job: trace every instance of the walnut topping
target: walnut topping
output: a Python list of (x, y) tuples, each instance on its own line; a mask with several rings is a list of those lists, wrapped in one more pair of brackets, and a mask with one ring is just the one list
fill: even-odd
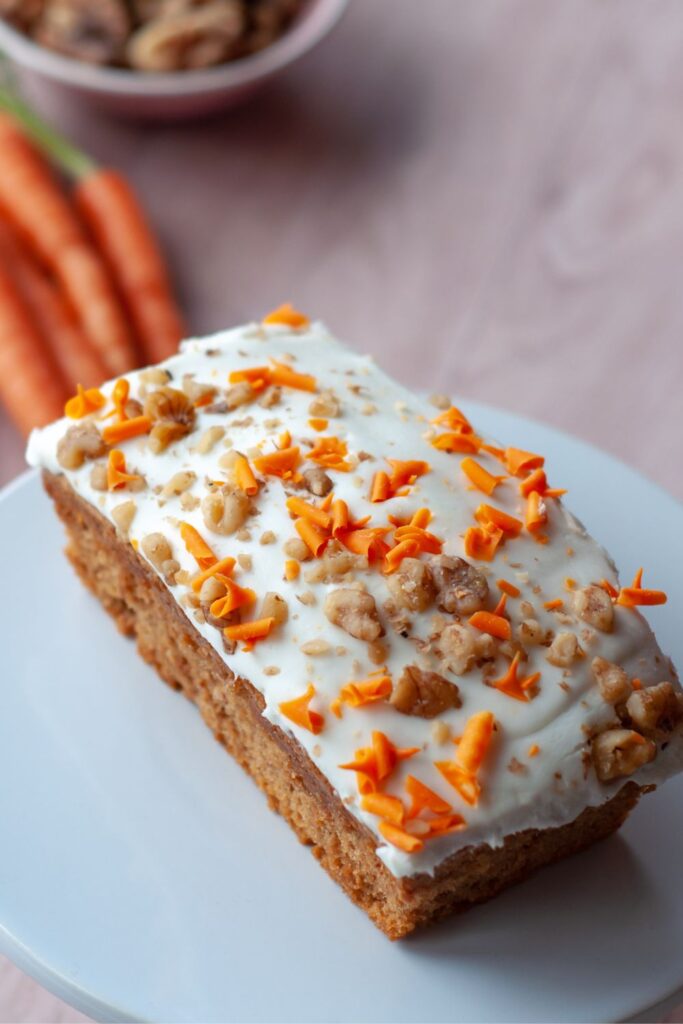
[(524, 619), (519, 625), (517, 629), (517, 635), (521, 644), (525, 646), (533, 646), (543, 644), (546, 639), (546, 634), (539, 622), (535, 619)]
[(461, 558), (441, 555), (432, 562), (432, 574), (437, 593), (437, 606), (442, 610), (452, 614), (468, 615), (484, 607), (489, 591), (487, 580), (480, 571)]
[(192, 374), (185, 374), (182, 378), (181, 386), (184, 393), (189, 399), (194, 404), (200, 403), (205, 404), (208, 400), (214, 396), (216, 389), (213, 385), (196, 382)]
[(312, 417), (328, 419), (338, 417), (341, 411), (341, 406), (339, 400), (332, 390), (325, 390), (313, 398), (309, 405), (309, 415)]
[(168, 498), (182, 494), (188, 490), (194, 483), (196, 479), (196, 474), (188, 470), (175, 473), (162, 488), (161, 494), (163, 498)]
[(380, 622), (374, 598), (368, 593), (358, 590), (343, 588), (330, 592), (326, 597), (324, 607), (325, 614), (329, 621), (357, 639), (370, 642), (376, 640), (383, 635), (384, 630)]
[(226, 585), (219, 580), (215, 576), (211, 576), (204, 580), (199, 591), (199, 600), (202, 605), (210, 606), (214, 602), (225, 596), (226, 590)]
[(59, 440), (56, 453), (59, 465), (66, 469), (71, 470), (80, 468), (86, 460), (94, 459), (106, 453), (107, 448), (97, 428), (93, 422), (83, 422), (69, 427), (64, 436)]
[(281, 596), (274, 592), (267, 592), (263, 599), (259, 616), (261, 618), (265, 618), (272, 617), (275, 621), (275, 626), (280, 625), (286, 622), (288, 618), (288, 606), (286, 600)]
[(300, 561), (307, 561), (311, 559), (312, 555), (309, 548), (301, 538), (297, 537), (292, 537), (287, 540), (283, 546), (284, 553), (290, 558)]
[(431, 571), (428, 564), (418, 559), (409, 557), (402, 560), (398, 570), (387, 577), (387, 585), (394, 601), (399, 606), (417, 612), (425, 611), (433, 602), (435, 595), (435, 588)]
[(600, 587), (595, 585), (589, 585), (576, 592), (574, 596), (574, 609), (578, 617), (600, 631), (610, 632), (613, 626), (614, 612), (612, 601), (608, 593)]
[(179, 503), (181, 508), (185, 511), (191, 511), (198, 507), (200, 503), (200, 499), (192, 494), (186, 492), (181, 494)]
[(242, 490), (227, 484), (209, 493), (202, 499), (201, 506), (204, 523), (209, 530), (224, 535), (235, 533), (242, 526), (250, 511), (250, 499)]
[(104, 492), (108, 490), (108, 486), (107, 467), (102, 463), (97, 463), (92, 468), (90, 475), (90, 484), (93, 489), (99, 491)]
[(159, 367), (151, 367), (140, 371), (138, 379), (141, 384), (154, 387), (166, 385), (171, 379), (171, 375), (168, 370), (163, 369)]
[(202, 435), (194, 450), (199, 454), (206, 454), (210, 452), (218, 441), (224, 437), (225, 429), (219, 425), (214, 425), (206, 430)]
[(322, 497), (326, 496), (332, 489), (332, 481), (323, 468), (319, 466), (314, 466), (308, 468), (303, 471), (302, 476), (303, 483), (306, 489), (311, 493), (317, 496)]
[(277, 386), (270, 386), (261, 395), (258, 401), (259, 405), (264, 408), (272, 408), (279, 404), (282, 392), (281, 388)]
[(247, 381), (242, 381), (231, 386), (225, 393), (225, 401), (227, 409), (231, 411), (252, 401), (255, 397), (255, 392), (251, 384)]
[(196, 416), (194, 406), (183, 392), (164, 385), (145, 397), (144, 413), (152, 418), (155, 422), (149, 437), (148, 443), (150, 450), (156, 454), (163, 452), (171, 443), (187, 435), (193, 428)]
[(133, 500), (127, 500), (115, 506), (111, 509), (111, 514), (118, 531), (126, 539), (131, 525), (137, 510), (137, 506)]
[(643, 737), (637, 732), (627, 729), (609, 729), (596, 736), (593, 741), (591, 753), (597, 776), (603, 782), (632, 774), (642, 766), (654, 760), (657, 750), (655, 743)]
[(315, 639), (304, 643), (300, 646), (300, 650), (305, 654), (309, 656), (320, 656), (329, 654), (332, 649), (331, 645), (326, 641), (322, 639)]
[(431, 731), (431, 737), (434, 742), (440, 745), (448, 742), (451, 738), (451, 733), (450, 726), (442, 720), (437, 720), (432, 724)]
[(450, 708), (459, 708), (461, 704), (458, 687), (437, 673), (423, 670), (413, 664), (406, 667), (392, 691), (390, 702), (396, 710), (403, 714), (429, 719), (433, 718)]
[(555, 637), (546, 655), (547, 661), (556, 666), (566, 668), (570, 667), (574, 660), (581, 656), (582, 652), (577, 638), (575, 634), (568, 632), (560, 632)]
[(459, 676), (465, 674), (473, 665), (478, 658), (477, 648), (473, 631), (457, 623), (450, 623), (443, 628), (437, 637), (434, 646), (435, 653), (440, 658), (445, 669)]
[(452, 403), (449, 397), (444, 394), (437, 393), (432, 395), (431, 394), (429, 401), (436, 408), (444, 411), (449, 409)]
[(629, 677), (624, 670), (617, 665), (598, 656), (594, 658), (591, 664), (591, 668), (603, 700), (611, 704), (619, 704), (625, 702), (631, 693), (632, 687)]
[(670, 733), (683, 717), (683, 703), (670, 682), (666, 681), (653, 686), (634, 691), (629, 697), (626, 703), (626, 710), (634, 726), (646, 736), (654, 737)]
[(321, 557), (316, 560), (312, 568), (305, 573), (305, 581), (309, 583), (324, 582), (343, 578), (359, 566), (360, 558), (347, 550), (337, 541), (332, 541), (327, 546)]
[(262, 533), (259, 539), (260, 545), (269, 545), (275, 542), (277, 538), (274, 532), (270, 530), (267, 530)]
[(156, 532), (147, 535), (142, 539), (141, 544), (142, 551), (157, 571), (164, 573), (164, 564), (172, 560), (172, 552), (171, 545), (163, 534)]

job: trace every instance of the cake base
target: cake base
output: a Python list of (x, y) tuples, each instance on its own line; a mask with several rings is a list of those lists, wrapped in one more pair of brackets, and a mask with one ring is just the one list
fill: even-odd
[(396, 879), (375, 854), (375, 837), (350, 813), (297, 741), (262, 717), (263, 697), (248, 681), (232, 675), (220, 657), (193, 626), (160, 579), (92, 506), (77, 496), (64, 478), (44, 471), (42, 479), (69, 534), (67, 554), (81, 579), (115, 620), (120, 632), (136, 638), (139, 652), (168, 684), (181, 691), (195, 703), (216, 737), (266, 794), (270, 807), (283, 816), (329, 874), (390, 939), (402, 938), (419, 926), (465, 910), (532, 874), (535, 870), (585, 848), (618, 829), (645, 789), (628, 781), (615, 796), (599, 807), (588, 807), (570, 824), (545, 830), (528, 830), (510, 835), (499, 848), (480, 845), (462, 849), (440, 864), (433, 876), (425, 874)]

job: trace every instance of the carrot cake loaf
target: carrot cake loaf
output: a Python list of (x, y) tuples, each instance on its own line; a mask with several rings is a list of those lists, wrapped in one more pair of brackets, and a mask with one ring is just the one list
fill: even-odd
[(631, 585), (621, 586), (611, 559), (563, 505), (564, 492), (541, 455), (490, 441), (447, 398), (419, 399), (287, 305), (259, 322), (183, 344), (178, 356), (77, 395), (66, 405), (65, 418), (31, 434), (28, 450), (69, 533), (69, 557), (79, 575), (165, 680), (195, 701), (208, 724), (335, 880), (389, 937), (398, 939), (420, 925), (489, 898), (539, 867), (587, 846), (618, 828), (641, 795), (683, 767), (683, 697), (674, 671), (637, 607), (662, 604), (667, 598), (633, 561)]

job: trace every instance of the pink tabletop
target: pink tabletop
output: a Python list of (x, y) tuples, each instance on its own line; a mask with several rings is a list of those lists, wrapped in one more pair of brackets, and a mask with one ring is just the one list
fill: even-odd
[[(467, 4), (444, 0), (373, 0), (355, 4), (330, 39), (249, 105), (221, 119), (170, 127), (134, 126), (42, 96), (41, 105), (61, 128), (99, 159), (123, 167), (142, 195), (170, 256), (192, 330), (198, 334), (256, 317), (286, 299), (329, 323), (340, 336), (416, 387), (476, 398), (556, 425), (610, 451), (683, 499), (683, 287), (683, 206), (680, 185), (683, 156), (683, 12), (677, 0), (551, 3), (546, 0), (496, 0)], [(0, 1021), (83, 1020), (0, 958)], [(7, 481), (22, 469), (22, 443), (0, 418), (0, 481)], [(646, 1019), (683, 1021), (683, 1009), (670, 1000)]]

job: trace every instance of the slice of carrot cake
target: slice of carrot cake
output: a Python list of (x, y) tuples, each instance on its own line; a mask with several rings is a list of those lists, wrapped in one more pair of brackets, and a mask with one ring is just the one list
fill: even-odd
[(485, 439), (451, 401), (419, 399), (332, 338), (326, 330), (287, 307), (259, 322), (184, 344), (177, 357), (73, 397), (63, 419), (31, 435), (27, 459), (39, 467), (69, 535), (69, 556), (79, 574), (163, 678), (196, 702), (208, 724), (346, 893), (391, 937), (490, 897), (540, 866), (576, 851), (617, 829), (641, 795), (683, 767), (682, 694), (674, 672), (637, 607), (667, 600), (638, 570), (630, 586), (620, 586), (613, 562), (569, 512), (542, 456)]

